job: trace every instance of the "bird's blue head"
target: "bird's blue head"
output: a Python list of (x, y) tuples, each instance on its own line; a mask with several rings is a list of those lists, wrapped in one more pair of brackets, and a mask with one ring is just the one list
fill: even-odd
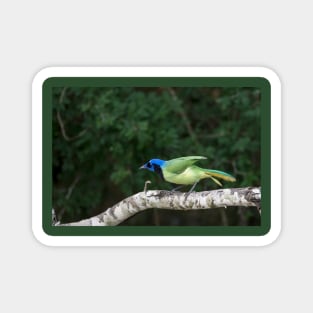
[(140, 169), (146, 169), (153, 172), (158, 172), (160, 168), (162, 168), (165, 164), (166, 161), (159, 159), (152, 159), (146, 163), (142, 166), (141, 165)]

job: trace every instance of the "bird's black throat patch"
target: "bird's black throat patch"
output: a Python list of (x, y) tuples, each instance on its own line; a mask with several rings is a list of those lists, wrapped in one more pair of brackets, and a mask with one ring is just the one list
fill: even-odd
[(154, 171), (160, 176), (163, 181), (165, 180), (163, 174), (162, 170), (160, 166), (156, 164), (153, 164)]

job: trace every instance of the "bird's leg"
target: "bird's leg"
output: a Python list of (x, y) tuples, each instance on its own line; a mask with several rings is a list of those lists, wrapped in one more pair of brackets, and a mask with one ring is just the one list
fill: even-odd
[(190, 194), (194, 189), (199, 181), (196, 181), (193, 185), (191, 189), (189, 190), (188, 194)]
[(196, 181), (193, 185), (192, 187), (188, 192), (185, 197), (185, 201), (189, 195), (194, 189), (199, 181)]
[(172, 189), (171, 192), (176, 191), (182, 188), (184, 185), (178, 185), (178, 186)]

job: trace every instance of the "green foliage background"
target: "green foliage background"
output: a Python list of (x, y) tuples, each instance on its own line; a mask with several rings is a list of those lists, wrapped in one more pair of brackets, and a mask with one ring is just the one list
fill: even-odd
[[(152, 158), (170, 159), (190, 155), (202, 155), (209, 159), (200, 162), (198, 166), (225, 171), (237, 177), (236, 183), (225, 183), (224, 187), (237, 187), (260, 186), (260, 90), (253, 88), (139, 88), (125, 87), (107, 88), (91, 87), (85, 88), (71, 87), (53, 88), (53, 206), (62, 222), (75, 221), (95, 215), (126, 197), (143, 190), (145, 180), (151, 180), (150, 189), (172, 189), (171, 185), (160, 180), (156, 174), (138, 168)], [(140, 213), (122, 224), (124, 225), (259, 225), (260, 221), (257, 213), (254, 209), (238, 208), (230, 208), (223, 212), (219, 209), (190, 212), (184, 212), (160, 210), (150, 210)], [(219, 188), (210, 179), (199, 183), (196, 190), (207, 190)]]

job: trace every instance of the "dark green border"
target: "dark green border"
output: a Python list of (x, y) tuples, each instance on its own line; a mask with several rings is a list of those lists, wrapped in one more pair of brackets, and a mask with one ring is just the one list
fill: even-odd
[[(114, 78), (107, 77), (103, 78), (87, 77), (52, 77), (44, 81), (43, 86), (43, 114), (42, 118), (43, 124), (43, 215), (42, 227), (46, 234), (53, 236), (65, 235), (70, 236), (155, 236), (256, 236), (268, 234), (271, 223), (270, 216), (271, 192), (271, 161), (270, 154), (271, 132), (271, 101), (270, 97), (271, 89), (270, 83), (265, 78), (259, 77), (178, 77), (164, 77), (160, 78), (150, 77), (130, 78), (126, 77)], [(163, 87), (253, 87), (261, 89), (261, 175), (262, 197), (262, 217), (260, 226), (176, 226), (140, 226), (136, 227), (132, 226), (114, 227), (110, 226), (104, 227), (81, 227), (77, 226), (73, 227), (56, 227), (51, 225), (52, 192), (52, 87), (64, 87), (62, 86), (99, 87), (124, 87), (128, 86), (139, 87)]]

